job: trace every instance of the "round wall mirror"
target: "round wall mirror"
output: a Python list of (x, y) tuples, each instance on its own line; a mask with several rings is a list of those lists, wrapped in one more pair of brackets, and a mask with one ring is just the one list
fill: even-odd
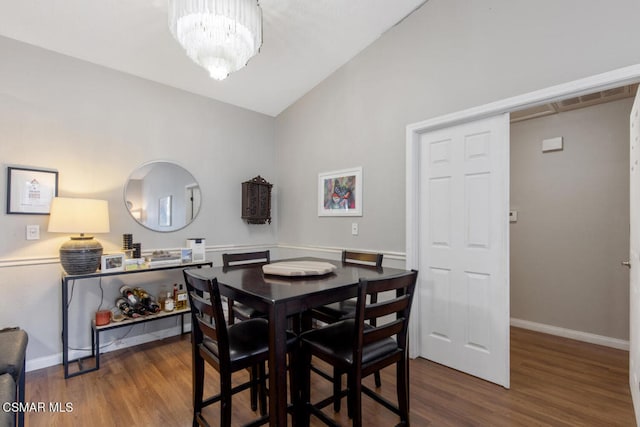
[(127, 209), (133, 218), (143, 226), (154, 231), (167, 232), (179, 230), (187, 226), (196, 218), (201, 206), (201, 191), (198, 183), (189, 171), (174, 163), (166, 161), (154, 161), (138, 167), (129, 177), (124, 190), (124, 198)]

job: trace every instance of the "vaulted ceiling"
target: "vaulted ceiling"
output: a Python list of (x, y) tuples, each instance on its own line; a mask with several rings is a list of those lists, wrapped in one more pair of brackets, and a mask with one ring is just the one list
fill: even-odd
[(427, 0), (259, 0), (263, 13), (263, 43), (260, 53), (244, 68), (222, 81), (211, 80), (206, 71), (191, 61), (171, 35), (167, 23), (167, 0), (0, 0), (0, 35), (140, 77), (272, 116), (277, 115), (417, 8)]

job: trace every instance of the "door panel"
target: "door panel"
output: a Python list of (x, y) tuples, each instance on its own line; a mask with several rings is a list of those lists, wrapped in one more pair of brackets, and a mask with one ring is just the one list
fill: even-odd
[(629, 375), (630, 387), (636, 415), (637, 424), (640, 425), (640, 317), (640, 222), (637, 217), (640, 213), (640, 167), (639, 163), (640, 157), (640, 95), (636, 94), (630, 117), (630, 239), (629, 262), (631, 267), (630, 272), (630, 354)]
[(509, 383), (509, 295), (508, 272), (508, 180), (509, 173), (508, 140), (509, 131), (508, 114), (423, 134), (420, 141), (421, 162), (420, 207), (422, 228), (420, 235), (420, 270), (424, 273), (421, 290), (421, 356), (442, 364), (508, 387)]

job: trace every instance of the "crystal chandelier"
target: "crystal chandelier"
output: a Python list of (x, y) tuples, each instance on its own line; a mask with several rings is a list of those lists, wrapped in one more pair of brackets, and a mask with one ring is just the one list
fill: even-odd
[(240, 69), (246, 65), (250, 58), (257, 54), (262, 44), (262, 13), (257, 0), (169, 0), (169, 27), (174, 37), (183, 47), (190, 58), (196, 63), (208, 70), (211, 77), (217, 80), (223, 80), (231, 73)]

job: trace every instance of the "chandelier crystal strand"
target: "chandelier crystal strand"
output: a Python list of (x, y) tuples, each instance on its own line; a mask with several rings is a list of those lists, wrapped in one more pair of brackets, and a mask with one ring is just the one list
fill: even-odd
[(194, 62), (208, 70), (211, 77), (217, 80), (222, 80), (230, 74), (244, 67), (250, 59), (258, 53), (262, 43), (262, 13), (257, 0), (169, 0), (169, 25), (172, 35), (183, 47), (188, 55)]

